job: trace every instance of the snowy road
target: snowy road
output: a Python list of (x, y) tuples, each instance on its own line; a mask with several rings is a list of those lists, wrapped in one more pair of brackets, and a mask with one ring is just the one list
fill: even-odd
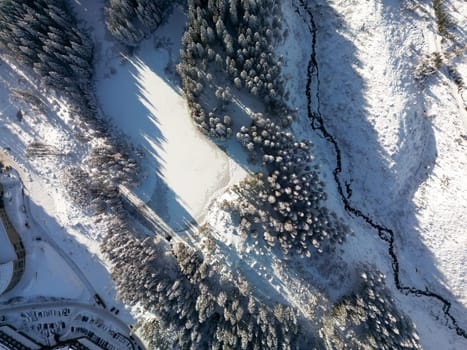
[(28, 232), (34, 232), (34, 236), (28, 237), (33, 240), (43, 240), (51, 246), (69, 266), (89, 292), (90, 297), (90, 301), (94, 302), (94, 296), (97, 292), (88, 279), (75, 262), (61, 248), (50, 236), (36, 220), (31, 213), (31, 204), (29, 199), (25, 194), (29, 192), (23, 181), (21, 176), (25, 176), (25, 174), (20, 170), (21, 168), (16, 162), (1, 151), (0, 152), (0, 162), (11, 167), (17, 175), (16, 177), (21, 184), (22, 190), (22, 202), (25, 206), (27, 216), (30, 222)]

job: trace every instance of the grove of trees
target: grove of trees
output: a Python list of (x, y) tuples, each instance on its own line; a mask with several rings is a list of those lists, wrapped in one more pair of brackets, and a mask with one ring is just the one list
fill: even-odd
[(262, 160), (264, 171), (250, 176), (239, 185), (232, 188), (238, 198), (227, 204), (228, 208), (239, 214), (239, 230), (249, 235), (260, 235), (269, 246), (273, 247), (278, 244), (285, 255), (291, 250), (305, 256), (310, 256), (312, 250), (320, 252), (338, 243), (342, 243), (348, 230), (335, 215), (326, 208), (323, 201), (327, 198), (317, 172), (317, 165), (312, 164), (311, 145), (310, 141), (297, 141), (292, 133), (286, 130), (261, 114), (255, 114), (250, 128), (242, 127), (237, 134), (237, 138), (244, 147), (251, 153)]
[(7, 0), (0, 3), (0, 49), (14, 61), (33, 70), (40, 78), (43, 86), (56, 91), (65, 96), (71, 101), (76, 113), (86, 120), (95, 119), (95, 113), (96, 109), (91, 80), (93, 72), (93, 45), (89, 37), (78, 28), (76, 22), (64, 0), (49, 1), (45, 0)]
[(282, 112), (287, 109), (283, 101), (284, 86), (280, 73), (280, 62), (274, 55), (274, 45), (281, 37), (280, 3), (273, 0), (250, 0), (214, 1), (188, 0), (188, 23), (186, 31), (182, 39), (183, 49), (181, 53), (181, 62), (177, 68), (182, 80), (182, 85), (194, 120), (202, 131), (213, 138), (222, 139), (228, 138), (232, 133), (233, 116), (225, 115), (225, 108), (232, 100), (231, 88), (236, 88), (258, 97), (265, 105), (268, 111)]
[[(274, 52), (274, 47), (282, 38), (280, 2), (268, 0), (200, 1), (190, 0), (188, 4), (188, 26), (182, 39), (183, 47), (178, 70), (193, 118), (203, 132), (216, 139), (226, 139), (237, 129), (237, 140), (245, 147), (251, 159), (262, 162), (263, 170), (247, 179), (234, 189), (240, 199), (229, 207), (240, 215), (239, 223), (241, 231), (248, 234), (259, 235), (272, 247), (278, 243), (285, 254), (291, 249), (308, 256), (311, 248), (321, 252), (335, 243), (344, 241), (347, 230), (323, 204), (326, 197), (318, 174), (311, 163), (312, 159), (309, 142), (296, 140), (289, 127), (294, 117), (286, 103), (284, 83), (281, 74), (281, 62)], [(239, 127), (235, 115), (226, 114), (226, 106), (232, 102), (234, 89), (261, 101), (265, 107), (263, 113), (253, 113), (250, 125)]]
[[(90, 151), (79, 164), (71, 166), (66, 171), (64, 179), (71, 199), (82, 208), (90, 208), (100, 212), (105, 208), (120, 209), (122, 205), (119, 196), (118, 186), (122, 184), (128, 186), (138, 182), (140, 171), (133, 147), (108, 127), (105, 120), (100, 116), (95, 99), (92, 77), (93, 73), (93, 45), (88, 35), (79, 27), (66, 1), (62, 0), (51, 1), (43, 0), (26, 1), (11, 0), (0, 3), (0, 49), (16, 62), (29, 69), (40, 78), (43, 89), (66, 99), (74, 116), (73, 128), (82, 141), (93, 141)], [(45, 107), (40, 98), (23, 90), (12, 90), (12, 96), (43, 112)], [(51, 154), (50, 149), (45, 149), (36, 142), (28, 146), (28, 156), (42, 156)]]
[(399, 349), (422, 349), (414, 326), (410, 318), (400, 312), (385, 285), (385, 279), (383, 275), (372, 268), (367, 271), (361, 273), (360, 278), (354, 292), (337, 302), (325, 320), (321, 332), (324, 336), (327, 348), (338, 349), (362, 349), (367, 350), (380, 349), (384, 350)]
[(156, 30), (163, 21), (174, 2), (171, 0), (107, 0), (105, 8), (105, 21), (107, 28), (114, 38), (125, 45), (132, 46), (136, 46), (146, 37)]
[(153, 238), (138, 239), (122, 230), (107, 236), (102, 248), (113, 263), (113, 277), (117, 284), (120, 296), (127, 304), (140, 306), (157, 316), (140, 323), (139, 328), (141, 333), (153, 349), (283, 349), (320, 348), (318, 339), (313, 335), (311, 330), (304, 327), (297, 310), (289, 306), (271, 302), (265, 303), (257, 298), (247, 284), (244, 278), (242, 283), (224, 278), (219, 266), (208, 260), (198, 251), (181, 242), (173, 242), (171, 246), (159, 239), (155, 242)]

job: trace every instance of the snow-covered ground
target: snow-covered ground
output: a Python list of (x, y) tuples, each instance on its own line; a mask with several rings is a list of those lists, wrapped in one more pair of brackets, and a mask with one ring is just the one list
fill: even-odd
[[(343, 153), (341, 181), (353, 190), (348, 195), (351, 204), (394, 231), (403, 284), (423, 289), (427, 286), (453, 303), (452, 312), (463, 329), (467, 328), (467, 237), (464, 224), (467, 220), (467, 117), (461, 94), (443, 67), (423, 81), (415, 79), (415, 72), (426, 56), (443, 49), (429, 3), (400, 2), (396, 0), (309, 0), (317, 25), (317, 56), (321, 79), (320, 90), (321, 112), (329, 130), (335, 137)], [(208, 223), (216, 228), (219, 258), (225, 265), (226, 275), (239, 268), (257, 288), (257, 292), (278, 300), (286, 300), (307, 314), (318, 312), (319, 304), (336, 297), (347, 285), (337, 278), (318, 276), (313, 268), (296, 261), (285, 265), (269, 250), (239, 243), (240, 238), (228, 224), (229, 218), (218, 212), (221, 195), (228, 186), (242, 178), (247, 171), (198, 131), (193, 124), (174, 74), (185, 17), (178, 9), (159, 30), (131, 54), (123, 54), (104, 29), (102, 0), (72, 1), (83, 25), (89, 27), (96, 43), (96, 70), (97, 94), (103, 111), (131, 141), (146, 151), (145, 176), (135, 194), (144, 201), (173, 229), (177, 230), (194, 221), (202, 223), (206, 214)], [(40, 93), (35, 85), (3, 63), (0, 67), (0, 146), (9, 156), (0, 160), (10, 162), (18, 170), (31, 198), (30, 213), (56, 244), (69, 255), (108, 304), (115, 303), (115, 292), (105, 260), (98, 249), (104, 228), (70, 204), (58, 176), (65, 162), (75, 162), (86, 149), (73, 136), (66, 105), (52, 97), (43, 98), (48, 113), (27, 113), (21, 122), (16, 119), (17, 104), (11, 103), (8, 88), (21, 87)], [(284, 2), (283, 10), (290, 35), (276, 50), (286, 58), (285, 75), (291, 103), (300, 113), (294, 128), (297, 134), (314, 142), (314, 154), (329, 195), (327, 205), (346, 221), (353, 233), (342, 247), (341, 260), (317, 269), (332, 275), (343, 264), (370, 263), (385, 273), (397, 303), (414, 321), (425, 349), (462, 349), (467, 347), (465, 340), (455, 334), (442, 314), (441, 305), (432, 299), (402, 296), (392, 284), (390, 263), (386, 245), (372, 228), (346, 214), (332, 178), (335, 159), (331, 146), (316, 133), (311, 132), (306, 114), (306, 68), (311, 48), (311, 36), (292, 6)], [(42, 294), (88, 300), (90, 296), (71, 271), (56, 268), (61, 258), (47, 241), (35, 242), (29, 258), (38, 269), (29, 273), (21, 295), (34, 296)], [(45, 141), (69, 156), (29, 160), (25, 156), (26, 145), (35, 140)], [(460, 28), (465, 28), (465, 2), (454, 0), (449, 3)], [(46, 274), (53, 274), (58, 282), (66, 278), (68, 288), (51, 289)], [(460, 74), (467, 78), (465, 54), (454, 59)], [(128, 323), (135, 321), (124, 311), (118, 316)]]
[[(322, 113), (328, 129), (334, 136), (343, 152), (342, 183), (348, 183), (353, 192), (348, 194), (352, 207), (360, 209), (377, 222), (395, 230), (396, 250), (400, 262), (402, 284), (435, 291), (453, 303), (452, 312), (463, 329), (467, 328), (466, 305), (466, 257), (467, 237), (465, 233), (467, 183), (465, 176), (467, 169), (465, 130), (464, 126), (465, 112), (455, 85), (448, 77), (446, 66), (423, 81), (415, 80), (415, 69), (428, 55), (441, 49), (430, 3), (417, 3), (413, 7), (398, 1), (318, 1), (309, 1), (314, 12), (317, 25), (317, 51), (321, 82), (320, 96)], [(441, 327), (430, 314), (434, 313), (445, 322), (440, 310), (442, 305), (433, 300), (401, 297), (394, 287), (394, 292), (408, 313), (412, 315), (422, 338), (422, 344), (429, 349), (465, 347), (465, 340), (447, 327)], [(376, 236), (377, 232), (361, 226), (346, 245), (346, 250), (356, 248), (353, 255), (370, 262), (378, 255), (378, 265), (388, 276), (391, 272), (387, 261), (385, 270), (379, 249), (377, 254), (371, 253), (368, 235)], [(419, 307), (431, 311), (420, 311)]]
[(141, 52), (120, 64), (121, 58), (117, 57), (111, 62), (117, 67), (115, 75), (98, 82), (98, 95), (106, 113), (114, 118), (115, 122), (125, 133), (131, 137), (133, 142), (142, 146), (146, 152), (147, 183), (136, 193), (154, 209), (167, 223), (175, 229), (194, 219), (198, 222), (202, 221), (206, 205), (214, 193), (229, 183), (232, 162), (227, 155), (198, 131), (192, 122), (185, 101), (178, 91), (164, 77), (164, 69), (169, 62), (168, 52), (164, 49), (155, 49), (150, 39), (141, 48)]
[[(209, 139), (198, 131), (191, 119), (189, 110), (174, 74), (186, 18), (180, 9), (175, 9), (174, 13), (169, 17), (166, 24), (159, 28), (153, 36), (143, 42), (132, 56), (124, 55), (117, 44), (106, 42), (105, 33), (101, 30), (104, 25), (103, 20), (92, 24), (94, 39), (101, 44), (98, 49), (97, 94), (103, 110), (125, 134), (130, 137), (132, 142), (144, 149), (147, 155), (145, 162), (146, 175), (140, 188), (134, 192), (144, 201), (174, 230), (178, 230), (192, 223), (201, 223), (206, 212), (206, 208), (216, 194), (223, 191), (228, 185), (244, 177), (246, 172)], [(83, 2), (81, 11), (93, 4)]]
[[(1, 297), (0, 301), (5, 302), (14, 297), (23, 297), (27, 300), (43, 296), (48, 297), (58, 297), (85, 301), (94, 304), (94, 293), (102, 294), (106, 299), (113, 300), (115, 295), (109, 294), (109, 287), (112, 283), (105, 268), (96, 256), (99, 252), (96, 242), (84, 237), (85, 229), (75, 230), (69, 224), (65, 226), (59, 225), (56, 220), (57, 216), (64, 213), (54, 210), (55, 200), (51, 196), (47, 185), (36, 175), (31, 172), (27, 177), (24, 169), (20, 172), (25, 180), (23, 184), (19, 175), (14, 169), (0, 175), (0, 180), (4, 186), (5, 209), (12, 223), (20, 235), (26, 251), (26, 266), (24, 275), (16, 287)], [(19, 165), (0, 152), (0, 162), (19, 169)], [(75, 233), (75, 237), (66, 232)], [(128, 315), (123, 315), (129, 320)]]
[[(67, 164), (75, 162), (86, 149), (75, 137), (66, 104), (52, 96), (44, 96), (42, 91), (31, 81), (23, 78), (23, 73), (2, 62), (0, 66), (0, 99), (2, 103), (0, 123), (0, 161), (16, 170), (24, 186), (29, 219), (36, 221), (35, 234), (41, 236), (45, 231), (50, 239), (46, 242), (33, 242), (31, 236), (25, 243), (28, 253), (25, 279), (15, 289), (2, 298), (3, 302), (14, 296), (35, 297), (39, 295), (46, 296), (74, 297), (85, 302), (90, 302), (92, 295), (85, 291), (82, 283), (76, 283), (79, 278), (73, 273), (67, 274), (69, 263), (56, 255), (57, 247), (74, 263), (108, 305), (114, 304), (122, 310), (119, 317), (129, 323), (135, 322), (131, 315), (124, 311), (124, 305), (115, 301), (116, 292), (105, 262), (99, 248), (99, 243), (104, 229), (90, 217), (73, 206), (63, 187), (62, 173)], [(31, 109), (12, 97), (11, 89), (20, 89), (34, 94), (42, 100), (43, 112)], [(27, 146), (34, 141), (40, 141), (59, 150), (58, 154), (39, 158), (27, 158)], [(23, 111), (23, 117), (21, 121), (17, 119), (16, 113), (20, 107)], [(25, 218), (17, 217), (17, 227), (23, 227)], [(63, 265), (62, 274), (58, 274), (57, 266)], [(17, 209), (12, 211), (12, 215), (22, 215)], [(47, 250), (48, 260), (42, 259)], [(19, 288), (26, 288), (19, 294)]]

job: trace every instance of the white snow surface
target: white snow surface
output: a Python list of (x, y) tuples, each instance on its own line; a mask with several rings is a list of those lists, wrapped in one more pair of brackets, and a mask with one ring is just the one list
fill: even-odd
[[(395, 229), (403, 254), (413, 254), (413, 248), (424, 257), (426, 263), (432, 254), (432, 265), (441, 271), (443, 281), (465, 307), (467, 304), (466, 236), (464, 223), (467, 218), (466, 141), (462, 136), (466, 134), (462, 121), (466, 114), (456, 98), (457, 90), (443, 69), (423, 83), (413, 79), (414, 68), (425, 53), (436, 51), (439, 39), (433, 27), (432, 17), (419, 16), (415, 10), (409, 10), (396, 1), (375, 1), (370, 7), (367, 1), (353, 1), (351, 7), (347, 1), (329, 1), (327, 5), (317, 6), (318, 46), (321, 80), (321, 104), (326, 123), (337, 139), (344, 154), (342, 181), (348, 181), (352, 187), (351, 203), (385, 225)], [(434, 271), (430, 269), (423, 277), (429, 280)], [(407, 256), (415, 266), (420, 260)], [(429, 7), (423, 6), (425, 10), (431, 13)], [(409, 241), (413, 246), (406, 248)]]
[[(445, 66), (421, 83), (414, 78), (414, 71), (425, 55), (443, 49), (433, 21), (433, 11), (428, 2), (405, 3), (394, 0), (310, 0), (318, 28), (317, 51), (321, 82), (321, 111), (329, 130), (337, 139), (343, 154), (342, 182), (347, 182), (352, 186), (351, 204), (373, 217), (375, 221), (394, 229), (403, 283), (423, 289), (426, 285), (453, 303), (452, 311), (463, 328), (467, 328), (467, 263), (465, 223), (467, 219), (467, 137), (467, 119), (462, 94), (448, 77)], [(319, 292), (305, 293), (303, 276), (312, 273), (289, 267), (278, 272), (278, 263), (270, 252), (247, 246), (244, 251), (237, 252), (238, 236), (227, 228), (230, 218), (216, 215), (216, 203), (208, 213), (206, 208), (232, 183), (244, 176), (244, 170), (197, 131), (191, 121), (182, 96), (170, 70), (175, 62), (184, 19), (180, 11), (132, 56), (121, 56), (103, 28), (102, 0), (72, 1), (79, 16), (90, 29), (97, 43), (97, 92), (104, 111), (131, 140), (146, 150), (146, 177), (136, 193), (176, 229), (193, 220), (201, 222), (207, 213), (209, 223), (223, 234), (217, 238), (226, 245), (222, 253), (228, 253), (226, 270), (243, 268), (259, 287), (260, 292), (269, 292), (279, 299), (284, 298), (302, 310), (312, 298), (319, 299)], [(108, 304), (114, 303), (115, 293), (105, 260), (99, 251), (102, 227), (70, 204), (57, 174), (63, 167), (59, 159), (28, 160), (24, 156), (26, 145), (33, 140), (44, 140), (71, 154), (81, 154), (86, 149), (73, 138), (66, 104), (49, 95), (46, 102), (51, 111), (45, 115), (27, 114), (21, 123), (15, 119), (16, 105), (9, 102), (8, 87), (37, 88), (34, 83), (21, 78), (21, 72), (2, 63), (0, 70), (0, 145), (9, 156), (0, 160), (10, 160), (20, 173), (33, 203), (31, 213), (63, 250), (68, 252)], [(390, 264), (385, 243), (378, 239), (376, 232), (357, 219), (346, 216), (331, 177), (335, 159), (329, 144), (307, 128), (306, 116), (302, 112), (295, 129), (300, 136), (312, 139), (315, 145), (314, 152), (329, 195), (328, 206), (346, 220), (354, 233), (343, 246), (343, 259), (350, 264), (363, 261), (376, 265), (385, 274), (398, 304), (414, 321), (425, 349), (466, 349), (467, 343), (447, 326), (439, 304), (431, 299), (401, 296), (392, 284)], [(303, 112), (307, 109), (304, 92), (306, 69), (312, 40), (292, 8), (284, 2), (285, 22), (298, 21), (290, 27), (290, 37), (278, 49), (289, 61), (283, 72), (289, 78), (290, 103)], [(66, 274), (69, 288), (65, 288), (58, 282), (48, 284), (45, 271), (57, 274), (56, 266), (60, 261), (46, 243), (37, 243), (32, 257), (41, 269), (36, 280), (30, 279), (24, 295), (44, 294), (89, 299), (88, 295), (75, 279), (73, 273)], [(466, 28), (465, 1), (449, 1), (460, 28)], [(467, 77), (467, 59), (461, 54), (456, 60), (457, 68), (463, 77)], [(118, 315), (127, 322), (134, 322), (130, 314), (123, 312)], [(311, 306), (303, 313), (316, 311)]]
[(10, 283), (13, 276), (13, 262), (9, 262), (2, 264), (0, 264), (0, 293), (3, 293), (8, 287)]
[(0, 223), (0, 265), (3, 264), (10, 262), (16, 259), (16, 254), (12, 245), (10, 241), (4, 225), (1, 221)]
[[(402, 284), (436, 292), (452, 303), (452, 313), (464, 330), (467, 326), (467, 239), (465, 223), (467, 219), (467, 166), (466, 113), (459, 90), (448, 76), (446, 65), (423, 81), (416, 80), (413, 74), (426, 55), (443, 50), (436, 27), (431, 2), (373, 1), (318, 0), (309, 2), (314, 12), (317, 26), (317, 56), (320, 72), (321, 87), (320, 91), (321, 111), (328, 129), (338, 142), (342, 153), (342, 169), (341, 182), (350, 184), (352, 191), (350, 198), (351, 205), (367, 214), (376, 222), (394, 230), (396, 251), (399, 258)], [(467, 346), (466, 341), (413, 305), (425, 307), (442, 319), (441, 305), (432, 299), (404, 297), (392, 286), (394, 293), (403, 308), (413, 319), (421, 336), (422, 345), (428, 349), (461, 349)], [(380, 261), (386, 245), (368, 242), (368, 235), (376, 236), (376, 230), (353, 226), (355, 234), (346, 244), (346, 260), (364, 260), (375, 264), (390, 277), (389, 259)], [(457, 69), (465, 76), (466, 55), (460, 55)], [(457, 2), (458, 9), (457, 18), (465, 29), (466, 16), (459, 16), (460, 8), (465, 8), (465, 3)], [(377, 255), (372, 249), (379, 247)]]
[(178, 55), (186, 17), (180, 10), (176, 9), (169, 19), (166, 25), (161, 26), (153, 37), (144, 41), (132, 56), (127, 56), (115, 50), (104, 51), (106, 65), (97, 76), (97, 93), (104, 111), (132, 141), (146, 151), (145, 167), (148, 171), (142, 187), (134, 192), (144, 201), (174, 230), (180, 230), (190, 225), (202, 222), (208, 205), (216, 194), (223, 191), (231, 182), (240, 180), (246, 173), (240, 166), (197, 129), (192, 120), (188, 108), (177, 81), (173, 78), (174, 62), (178, 62)]

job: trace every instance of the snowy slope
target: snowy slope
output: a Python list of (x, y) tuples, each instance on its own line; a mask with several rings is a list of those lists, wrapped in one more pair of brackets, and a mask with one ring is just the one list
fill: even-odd
[[(338, 142), (343, 153), (341, 180), (351, 192), (346, 193), (352, 206), (395, 231), (395, 245), (401, 268), (400, 276), (404, 284), (435, 291), (452, 302), (452, 312), (461, 327), (467, 328), (467, 237), (464, 224), (467, 219), (467, 117), (465, 109), (465, 91), (457, 89), (444, 66), (423, 80), (416, 79), (416, 70), (432, 53), (445, 49), (438, 35), (429, 3), (405, 3), (394, 0), (309, 0), (317, 25), (317, 58), (319, 66), (321, 112), (327, 126)], [(456, 335), (442, 311), (442, 305), (432, 299), (404, 296), (397, 291), (391, 279), (392, 272), (386, 244), (378, 238), (376, 231), (357, 218), (347, 215), (332, 176), (336, 158), (328, 142), (310, 128), (306, 113), (306, 66), (311, 52), (311, 35), (291, 4), (284, 2), (283, 9), (289, 35), (276, 50), (286, 58), (284, 70), (291, 106), (300, 111), (294, 130), (300, 137), (313, 140), (313, 151), (329, 196), (327, 205), (347, 222), (353, 234), (341, 248), (339, 257), (334, 262), (296, 259), (286, 263), (279, 260), (273, 251), (242, 241), (232, 224), (231, 218), (220, 210), (223, 192), (245, 175), (246, 170), (198, 132), (192, 123), (174, 74), (185, 17), (178, 9), (164, 26), (130, 55), (112, 41), (104, 27), (102, 0), (71, 1), (83, 25), (89, 28), (96, 43), (96, 72), (97, 94), (103, 111), (132, 142), (145, 150), (145, 177), (135, 193), (175, 230), (185, 229), (187, 223), (207, 221), (215, 230), (217, 260), (223, 264), (226, 276), (240, 271), (251, 280), (258, 294), (272, 300), (288, 302), (310, 318), (317, 315), (348, 290), (354, 277), (345, 274), (355, 265), (368, 262), (384, 272), (397, 304), (412, 317), (425, 349), (461, 349), (467, 347), (466, 340)], [(3, 64), (1, 68), (0, 101), (0, 145), (9, 156), (5, 158), (18, 169), (32, 199), (32, 213), (59, 246), (68, 253), (108, 303), (114, 303), (115, 293), (106, 262), (98, 249), (104, 226), (70, 204), (58, 175), (65, 165), (76, 163), (88, 148), (76, 141), (66, 104), (52, 96), (46, 96), (18, 70)], [(47, 113), (27, 112), (22, 122), (16, 120), (17, 103), (8, 96), (10, 88), (33, 89), (43, 100)], [(89, 299), (71, 273), (61, 272), (70, 276), (70, 287), (52, 293), (41, 274), (24, 289), (25, 296), (44, 294)], [(62, 151), (67, 157), (51, 157), (32, 160), (25, 157), (27, 144), (38, 139)], [(55, 268), (59, 259), (46, 243), (38, 243), (32, 257), (33, 261), (41, 261), (43, 269), (59, 275)], [(460, 28), (465, 27), (465, 2), (451, 1), (450, 7)], [(466, 76), (467, 59), (461, 53), (453, 60), (462, 76)], [(128, 322), (134, 321), (128, 312), (119, 315)]]
[(125, 53), (125, 49), (107, 36), (103, 19), (102, 2), (83, 1), (76, 5), (77, 14), (91, 27), (94, 40), (99, 44), (96, 49), (97, 62), (96, 69), (97, 94), (103, 110), (125, 134), (129, 136), (134, 144), (144, 149), (146, 154), (145, 163), (146, 175), (142, 185), (135, 193), (145, 202), (170, 226), (175, 230), (180, 230), (192, 223), (202, 223), (206, 209), (216, 193), (222, 192), (231, 182), (235, 182), (245, 176), (245, 171), (212, 142), (199, 132), (192, 121), (175, 74), (175, 65), (179, 60), (179, 54), (186, 18), (178, 7), (164, 25), (157, 29), (156, 33), (145, 41), (130, 55)]
[[(0, 100), (2, 104), (0, 122), (0, 160), (17, 170), (24, 185), (26, 195), (30, 204), (30, 213), (33, 218), (48, 235), (51, 241), (76, 264), (95, 289), (109, 305), (116, 304), (123, 309), (123, 305), (114, 300), (116, 292), (99, 248), (99, 241), (104, 231), (103, 227), (87, 214), (73, 205), (63, 186), (63, 172), (66, 167), (79, 161), (89, 148), (79, 140), (73, 121), (70, 116), (67, 103), (51, 94), (45, 93), (30, 76), (30, 72), (24, 72), (12, 62), (7, 60), (0, 65)], [(67, 263), (53, 252), (48, 244), (35, 242), (31, 247), (28, 263), (32, 268), (28, 272), (27, 278), (17, 288), (24, 288), (22, 295), (26, 297), (45, 296), (55, 296), (75, 298), (88, 302), (93, 298), (89, 293), (83, 293), (76, 277), (68, 273), (65, 267), (58, 271), (56, 267)], [(53, 154), (43, 157), (28, 157), (27, 150), (31, 142), (40, 142), (49, 146)], [(30, 106), (14, 96), (13, 90), (20, 90), (33, 94), (39, 101), (37, 105)], [(120, 317), (130, 324), (135, 320), (127, 312), (121, 312)], [(20, 121), (16, 115), (20, 108), (24, 117)], [(24, 225), (24, 221), (19, 221), (19, 225)], [(10, 298), (14, 295), (10, 294), (4, 298)], [(44, 259), (46, 251), (48, 259)], [(64, 283), (68, 278), (70, 283)]]
[[(348, 184), (351, 191), (347, 195), (352, 206), (359, 209), (379, 223), (394, 230), (403, 284), (438, 292), (452, 303), (452, 313), (462, 328), (467, 327), (466, 308), (466, 255), (467, 237), (465, 233), (467, 183), (464, 178), (467, 171), (464, 121), (465, 111), (455, 85), (449, 78), (445, 66), (422, 81), (415, 79), (415, 70), (429, 54), (442, 49), (433, 18), (433, 12), (428, 3), (411, 6), (397, 1), (309, 1), (316, 14), (317, 32), (317, 50), (321, 82), (321, 110), (328, 128), (337, 140), (343, 153), (342, 184)], [(426, 348), (463, 348), (466, 341), (449, 328), (441, 329), (428, 314), (433, 313), (443, 320), (440, 303), (427, 299), (401, 298), (399, 293), (398, 298), (414, 319)], [(375, 230), (365, 232), (361, 227), (355, 238), (357, 246), (368, 246), (367, 234), (377, 235)], [(362, 259), (371, 261), (373, 254), (360, 249), (355, 252), (369, 254)], [(421, 312), (415, 305), (430, 310)]]

